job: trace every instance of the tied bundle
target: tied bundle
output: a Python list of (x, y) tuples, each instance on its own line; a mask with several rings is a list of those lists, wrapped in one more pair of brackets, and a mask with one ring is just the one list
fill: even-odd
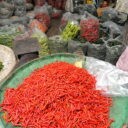
[(88, 19), (84, 20), (81, 20), (80, 24), (81, 28), (81, 36), (84, 37), (85, 40), (90, 42), (94, 42), (99, 39), (99, 21), (95, 19)]
[(5, 113), (3, 117), (7, 122), (11, 122), (15, 126), (26, 128), (31, 128), (29, 127), (38, 128), (109, 128), (112, 121), (109, 117), (109, 108), (111, 105), (111, 99), (101, 95), (101, 91), (94, 89), (96, 82), (95, 78), (91, 75), (84, 69), (75, 67), (74, 65), (64, 62), (55, 62), (38, 69), (33, 72), (16, 88), (8, 88), (4, 95), (4, 99), (1, 105), (1, 111)]

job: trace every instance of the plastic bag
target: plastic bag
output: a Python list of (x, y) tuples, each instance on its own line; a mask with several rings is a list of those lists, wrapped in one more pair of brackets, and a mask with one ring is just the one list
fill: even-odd
[(45, 4), (45, 0), (34, 0), (36, 6), (43, 6)]
[(81, 31), (81, 36), (87, 41), (93, 42), (97, 40), (99, 37), (99, 21), (95, 19), (90, 18), (88, 19), (82, 20), (80, 21)]
[(29, 12), (25, 15), (31, 20), (32, 18), (32, 21), (35, 17), (35, 13), (32, 11)]
[(54, 8), (53, 10), (52, 17), (53, 18), (59, 18), (61, 16), (62, 12), (61, 10), (58, 10)]
[(7, 25), (12, 24), (12, 23), (11, 19), (0, 19), (0, 26), (4, 26)]
[(70, 40), (68, 43), (68, 51), (69, 53), (73, 53), (80, 49), (83, 51), (84, 55), (87, 55), (87, 50), (88, 46), (87, 43), (81, 43), (78, 41)]
[(74, 11), (73, 0), (68, 0), (66, 1), (65, 10), (68, 12), (73, 12)]
[(94, 4), (85, 4), (84, 6), (84, 10), (88, 12), (93, 15), (96, 15), (96, 8)]
[(45, 6), (35, 6), (34, 10), (35, 14), (43, 13), (49, 15), (48, 9), (47, 5), (43, 5)]
[(5, 19), (10, 18), (13, 14), (13, 10), (10, 10), (6, 8), (0, 8), (0, 19)]
[(26, 26), (27, 26), (29, 22), (29, 18), (25, 16), (21, 17), (11, 18), (12, 25), (13, 24), (22, 24)]
[(48, 9), (46, 5), (45, 5), (41, 7), (38, 7), (40, 6), (35, 7), (34, 12), (35, 10), (35, 16), (36, 14), (35, 18), (43, 24), (45, 24), (48, 28), (50, 26), (50, 22), (51, 22), (49, 14)]
[(120, 69), (128, 72), (128, 48), (127, 46), (124, 52), (123, 52), (118, 61), (116, 64), (116, 67)]
[(12, 0), (9, 1), (5, 0), (6, 1), (2, 1), (0, 4), (1, 9), (2, 8), (6, 8), (10, 10), (14, 10), (14, 1)]
[(106, 53), (106, 49), (105, 42), (103, 39), (100, 39), (96, 41), (91, 43), (91, 42), (88, 43), (88, 47), (87, 54), (88, 56), (96, 58), (101, 60), (105, 60)]
[(15, 24), (16, 25), (11, 24), (10, 26), (6, 25), (7, 26), (0, 27), (0, 44), (5, 45), (9, 47), (12, 47), (13, 38), (16, 38), (14, 37), (22, 33), (23, 31), (24, 33), (24, 26), (23, 25)]
[(61, 25), (66, 25), (67, 23), (67, 22), (76, 20), (77, 21), (81, 19), (81, 15), (75, 14), (69, 13), (71, 12), (67, 12), (65, 13), (64, 13), (62, 18), (61, 21)]
[(115, 65), (123, 51), (124, 51), (124, 47), (122, 43), (120, 41), (112, 39), (111, 39), (107, 41), (106, 46), (106, 56), (105, 61), (110, 62), (110, 63)]
[(127, 14), (119, 12), (115, 21), (113, 22), (115, 22), (122, 25), (123, 24), (127, 21)]
[(57, 36), (50, 37), (48, 43), (50, 51), (51, 54), (58, 53), (63, 53), (68, 51), (67, 44), (67, 42), (63, 40), (60, 36), (57, 35)]
[(90, 57), (86, 57), (86, 62), (85, 66), (88, 71), (93, 75), (95, 76), (97, 81), (96, 84), (96, 88), (97, 90), (101, 90), (103, 91), (102, 93), (107, 96), (113, 96), (111, 97), (120, 96), (128, 96), (128, 73), (121, 70), (117, 68), (109, 63), (103, 61)]
[(77, 21), (71, 21), (70, 23), (69, 21), (62, 33), (61, 36), (63, 39), (68, 41), (69, 40), (73, 39), (78, 33), (80, 29), (79, 25)]
[[(25, 0), (13, 0), (15, 5), (16, 6), (25, 6), (26, 2)], [(16, 8), (17, 8), (18, 7), (16, 7)]]
[(17, 6), (14, 13), (15, 16), (25, 16), (26, 14), (26, 6)]
[(116, 22), (116, 18), (118, 14), (118, 12), (114, 9), (110, 7), (103, 10), (105, 11), (102, 12), (102, 16), (101, 19), (104, 21), (114, 21), (115, 20)]
[(31, 21), (29, 28), (32, 29), (37, 28), (42, 32), (46, 32), (47, 30), (47, 28), (45, 24), (42, 24), (38, 21), (34, 19), (34, 20)]
[(83, 15), (81, 15), (81, 20), (82, 20), (85, 19), (83, 20), (90, 18), (94, 19), (99, 20), (97, 17), (91, 14), (86, 11), (85, 10)]
[(33, 4), (29, 3), (26, 3), (26, 10), (29, 11), (33, 10), (33, 6), (34, 8)]
[(128, 5), (128, 1), (126, 0), (117, 0), (116, 6), (116, 10), (120, 12), (122, 12), (128, 14), (128, 9), (127, 11)]
[(48, 39), (45, 33), (44, 33), (37, 28), (34, 28), (33, 31), (32, 37), (36, 37), (38, 40), (40, 44), (39, 56), (41, 57), (44, 56), (49, 55), (50, 51), (49, 53), (48, 43)]
[(113, 38), (114, 39), (119, 36), (122, 35), (122, 27), (111, 21), (107, 21), (103, 23), (102, 26), (102, 27), (107, 28), (105, 29), (109, 31), (108, 32), (110, 36), (110, 38)]

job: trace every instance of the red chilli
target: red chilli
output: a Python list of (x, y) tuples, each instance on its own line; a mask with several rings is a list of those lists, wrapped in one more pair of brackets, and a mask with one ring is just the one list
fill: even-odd
[(36, 128), (109, 128), (112, 121), (109, 117), (109, 107), (111, 106), (112, 102), (110, 98), (105, 97), (101, 95), (101, 91), (94, 89), (96, 82), (95, 78), (91, 75), (84, 69), (75, 67), (74, 65), (69, 64), (65, 62), (55, 62), (38, 69), (31, 73), (31, 75), (24, 79), (23, 83), (19, 85), (16, 89), (12, 88), (8, 88), (5, 93), (3, 101), (1, 105), (1, 111), (5, 112), (4, 118), (7, 122), (11, 122), (15, 126), (26, 128), (31, 128), (29, 127)]

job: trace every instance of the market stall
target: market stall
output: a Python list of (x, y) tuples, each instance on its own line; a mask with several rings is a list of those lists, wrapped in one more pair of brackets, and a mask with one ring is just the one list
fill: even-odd
[[(127, 6), (127, 0), (123, 2), (119, 0), (60, 0), (2, 0), (0, 3), (0, 79), (0, 89), (0, 128), (14, 128), (18, 127), (29, 128), (120, 128), (127, 127), (128, 120), (128, 105), (127, 101), (128, 91), (128, 68), (127, 27), (127, 10), (122, 7)], [(4, 73), (5, 68), (7, 73)]]

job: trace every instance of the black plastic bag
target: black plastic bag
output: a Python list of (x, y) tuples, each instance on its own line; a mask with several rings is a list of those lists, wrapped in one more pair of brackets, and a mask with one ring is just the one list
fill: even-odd
[(111, 64), (115, 65), (123, 51), (124, 51), (125, 47), (119, 40), (110, 39), (112, 40), (108, 40), (106, 43), (106, 56), (105, 61), (112, 63)]
[(68, 43), (68, 51), (69, 53), (73, 53), (79, 50), (80, 52), (80, 50), (84, 52), (82, 53), (85, 55), (87, 55), (87, 50), (88, 46), (87, 43), (82, 43), (79, 41), (70, 40)]
[(87, 54), (88, 56), (96, 58), (101, 60), (105, 60), (106, 53), (106, 49), (105, 42), (103, 39), (100, 39), (95, 42), (89, 42), (88, 45), (88, 49)]

